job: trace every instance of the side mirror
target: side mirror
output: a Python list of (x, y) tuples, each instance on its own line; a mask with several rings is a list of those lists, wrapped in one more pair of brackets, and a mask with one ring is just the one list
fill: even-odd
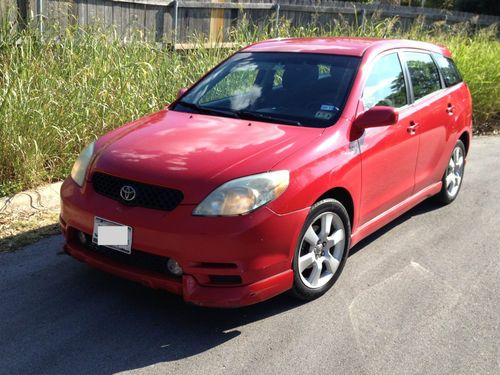
[(399, 118), (399, 115), (395, 108), (391, 107), (381, 106), (376, 106), (378, 107), (373, 107), (366, 111), (361, 114), (354, 120), (353, 125), (359, 129), (363, 129), (367, 128), (378, 127), (393, 125), (397, 123)]
[(176, 99), (178, 99), (184, 95), (186, 93), (187, 89), (187, 88), (184, 87), (184, 88), (179, 89), (178, 93), (177, 94)]

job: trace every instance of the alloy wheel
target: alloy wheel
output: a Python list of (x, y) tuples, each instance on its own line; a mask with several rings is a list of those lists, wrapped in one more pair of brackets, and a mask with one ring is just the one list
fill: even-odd
[(344, 225), (340, 217), (336, 214), (332, 212), (323, 212), (315, 218), (305, 232), (301, 241), (300, 249), (298, 259), (298, 269), (302, 283), (309, 288), (314, 289), (319, 289), (329, 282), (335, 274), (342, 260), (344, 254), (345, 242), (345, 230)]
[(464, 156), (463, 151), (461, 147), (456, 146), (454, 150), (450, 159), (446, 174), (446, 178), (445, 181), (446, 185), (446, 189), (450, 197), (452, 198), (456, 196), (458, 192), (462, 181), (464, 169)]

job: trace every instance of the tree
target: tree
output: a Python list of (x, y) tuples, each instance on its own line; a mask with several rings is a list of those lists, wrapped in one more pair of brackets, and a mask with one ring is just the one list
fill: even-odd
[(400, 5), (401, 1), (399, 0), (380, 0), (380, 4), (385, 5)]
[(456, 5), (455, 9), (457, 10), (475, 13), (488, 14), (500, 16), (500, 2), (497, 0), (456, 0)]
[(414, 6), (418, 7), (420, 6), (424, 6), (428, 8), (449, 9), (453, 9), (456, 0), (402, 0), (400, 5), (410, 6)]
[(455, 0), (426, 0), (425, 2), (425, 6), (430, 8), (449, 9), (453, 9)]

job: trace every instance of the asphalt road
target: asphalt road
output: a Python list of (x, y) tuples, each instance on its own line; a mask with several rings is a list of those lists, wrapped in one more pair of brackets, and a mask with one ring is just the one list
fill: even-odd
[(443, 208), (426, 201), (354, 248), (341, 278), (327, 295), (311, 303), (301, 304), (285, 295), (252, 307), (236, 310), (208, 310), (184, 305), (179, 298), (101, 273), (61, 253), (62, 236), (48, 238), (14, 253), (0, 254), (0, 374), (67, 374), (128, 372), (154, 374), (201, 374), (222, 373), (237, 374), (284, 373), (393, 374), (499, 374), (500, 368), (500, 255), (500, 137), (474, 138), (460, 197), (451, 205)]

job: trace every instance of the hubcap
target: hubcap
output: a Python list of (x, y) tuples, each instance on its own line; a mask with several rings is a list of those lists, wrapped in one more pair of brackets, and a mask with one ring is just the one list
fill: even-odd
[(446, 187), (448, 194), (452, 197), (456, 196), (460, 187), (463, 175), (464, 169), (464, 157), (462, 149), (459, 147), (455, 147), (449, 162), (446, 175)]
[(312, 289), (319, 289), (331, 280), (338, 268), (343, 256), (345, 244), (345, 233), (343, 223), (339, 216), (331, 212), (325, 212), (316, 217), (306, 231), (301, 242), (298, 259), (298, 265), (301, 281), (308, 287)]

